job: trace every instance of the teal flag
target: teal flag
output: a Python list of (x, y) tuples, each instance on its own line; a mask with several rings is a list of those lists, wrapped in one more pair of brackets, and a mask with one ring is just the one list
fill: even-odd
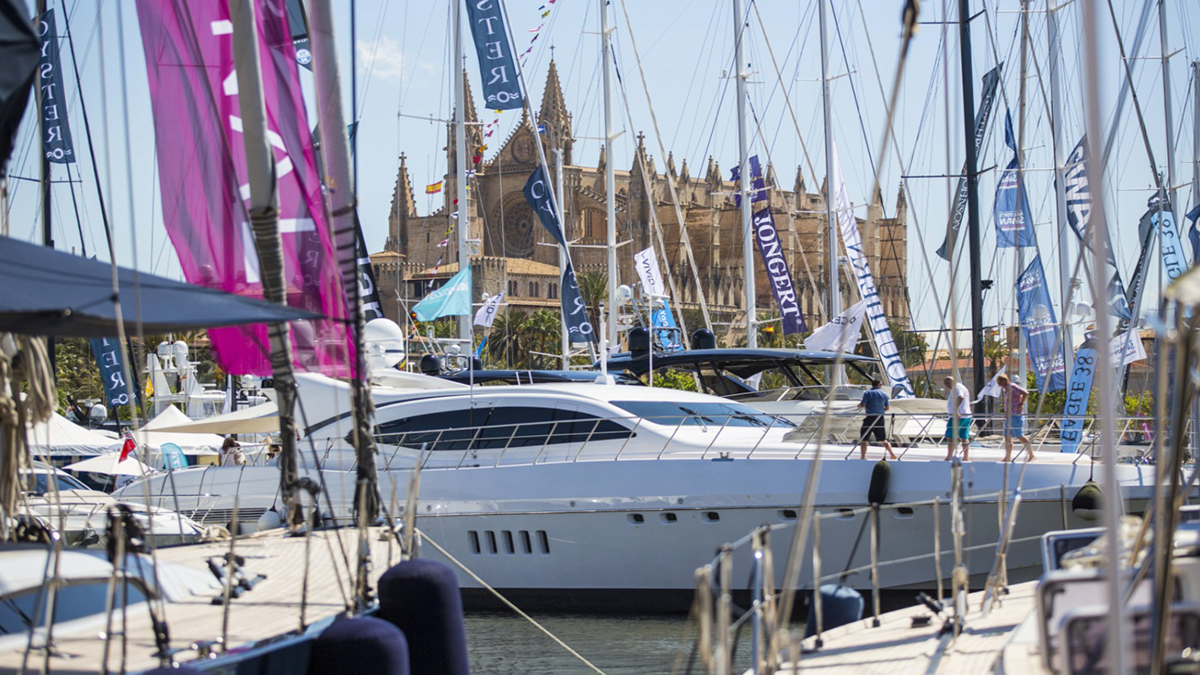
[(471, 272), (469, 266), (452, 277), (441, 287), (432, 292), (412, 308), (418, 320), (423, 322), (430, 321), (446, 316), (470, 315), (472, 310), (471, 295)]

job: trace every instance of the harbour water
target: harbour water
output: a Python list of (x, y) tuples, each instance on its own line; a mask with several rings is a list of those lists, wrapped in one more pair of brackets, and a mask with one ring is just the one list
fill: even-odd
[[(536, 620), (608, 675), (664, 675), (688, 672), (688, 659), (694, 642), (695, 626), (689, 626), (687, 615), (614, 615), (534, 614)], [(517, 673), (524, 675), (560, 675), (595, 672), (523, 618), (513, 613), (491, 613), (467, 613), (466, 626), (472, 673), (483, 675)], [(738, 645), (735, 664), (749, 666), (751, 655), (750, 632), (746, 628)], [(702, 672), (702, 666), (697, 659), (690, 672)]]

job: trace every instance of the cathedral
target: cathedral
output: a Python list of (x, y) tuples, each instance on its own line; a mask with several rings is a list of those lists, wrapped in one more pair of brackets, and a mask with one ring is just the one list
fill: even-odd
[[(505, 290), (507, 305), (529, 310), (559, 307), (558, 248), (523, 197), (522, 188), (538, 164), (536, 134), (540, 134), (551, 176), (562, 170), (564, 224), (576, 273), (607, 273), (605, 167), (608, 158), (602, 147), (597, 166), (581, 166), (574, 163), (572, 117), (564, 99), (555, 63), (551, 61), (536, 122), (526, 115), (506, 140), (485, 139), (467, 82), (466, 135), (471, 176), (465, 213), (471, 242), (474, 300)], [(631, 167), (615, 169), (619, 284), (637, 284), (632, 255), (654, 245), (665, 276), (673, 277), (683, 308), (699, 309), (702, 291), (714, 321), (744, 322), (744, 271), (740, 212), (733, 199), (738, 185), (727, 178), (712, 157), (695, 176), (685, 159), (678, 167), (669, 153), (661, 174), (640, 133)], [(442, 187), (443, 206), (425, 216), (417, 212), (413, 183), (402, 154), (395, 187), (385, 250), (371, 256), (386, 313), (403, 324), (410, 306), (457, 272), (457, 237), (452, 231), (457, 185), (456, 148), (452, 125), (445, 146), (448, 168)], [(770, 204), (809, 329), (826, 322), (824, 308), (828, 298), (827, 237), (824, 191), (808, 193), (800, 170), (792, 190), (782, 189), (773, 166), (764, 168)], [(887, 218), (878, 193), (859, 226), (884, 310), (892, 320), (908, 323), (906, 205), (902, 189), (892, 214)], [(756, 304), (761, 318), (778, 315), (761, 259), (756, 253)], [(858, 300), (858, 292), (844, 266), (839, 276), (843, 307)], [(668, 176), (673, 182), (699, 278), (689, 263)], [(654, 227), (662, 228), (661, 241)]]

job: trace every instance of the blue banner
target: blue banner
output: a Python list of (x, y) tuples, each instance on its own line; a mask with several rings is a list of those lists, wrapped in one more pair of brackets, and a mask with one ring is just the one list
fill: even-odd
[(561, 291), (560, 296), (564, 321), (567, 327), (570, 342), (596, 342), (598, 338), (588, 316), (586, 305), (583, 300), (572, 264), (568, 263), (561, 280)]
[[(1089, 236), (1092, 205), (1089, 177), (1087, 171), (1087, 139), (1085, 135), (1072, 151), (1066, 161), (1064, 169), (1064, 189), (1068, 223), (1083, 245), (1090, 248), (1088, 240)], [(1116, 317), (1129, 322), (1132, 318), (1132, 312), (1127, 291), (1116, 264), (1110, 234), (1107, 249), (1107, 263), (1111, 271), (1108, 287), (1108, 299), (1111, 310)]]
[(43, 14), (38, 26), (41, 49), (37, 83), (40, 93), (43, 151), (48, 162), (65, 164), (75, 162), (72, 138), (67, 118), (66, 93), (62, 84), (58, 41), (53, 8)]
[(559, 222), (558, 213), (549, 185), (542, 167), (538, 166), (533, 172), (527, 181), (523, 189), (524, 196), (537, 215), (541, 223), (556, 241), (565, 249), (567, 244)]
[(523, 107), (523, 98), (513, 53), (502, 11), (500, 0), (466, 0), (470, 27), (478, 58), (486, 107), (492, 110), (518, 109)]
[(105, 401), (108, 407), (113, 408), (129, 404), (129, 389), (125, 382), (123, 359), (120, 344), (116, 338), (93, 338), (89, 340), (92, 352), (96, 359), (105, 393)]
[(751, 226), (754, 232), (756, 244), (768, 276), (770, 288), (779, 310), (785, 335), (802, 333), (807, 330), (780, 237), (774, 222), (758, 158), (754, 156), (749, 159), (752, 181), (751, 201), (754, 207), (762, 206), (753, 213)]
[[(982, 77), (983, 89), (980, 100), (980, 105), (976, 113), (974, 129), (974, 143), (977, 154), (981, 147), (992, 109), (1000, 73), (1002, 62)], [(956, 242), (967, 207), (968, 186), (965, 175), (966, 164), (959, 179), (951, 212), (949, 234), (935, 253), (944, 260), (949, 260), (949, 252)]]
[(1001, 176), (997, 189), (994, 204), (994, 214), (997, 236), (997, 247), (1003, 248), (1036, 246), (1036, 240), (1032, 219), (1028, 205), (1027, 196), (1019, 170), (1019, 155), (1013, 135), (1011, 118), (1010, 114), (1006, 113), (1005, 128), (1005, 144), (1016, 153)]
[(1034, 368), (1036, 382), (1039, 391), (1058, 391), (1066, 388), (1064, 357), (1060, 336), (1060, 332), (1041, 260), (1038, 254), (1017, 279), (1018, 314), (1022, 329), (1025, 334), (1029, 359)]
[(1076, 453), (1083, 438), (1084, 424), (1097, 362), (1097, 353), (1090, 344), (1086, 344), (1077, 351), (1064, 407), (1064, 417), (1061, 427), (1061, 451), (1065, 453)]

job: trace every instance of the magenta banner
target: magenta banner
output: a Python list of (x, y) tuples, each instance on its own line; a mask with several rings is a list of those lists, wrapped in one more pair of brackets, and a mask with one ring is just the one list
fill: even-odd
[[(226, 1), (137, 0), (154, 116), (164, 221), (187, 281), (250, 297), (262, 298), (259, 268), (248, 218), (249, 192), (233, 53), (233, 30)], [(326, 320), (293, 323), (291, 333), (296, 367), (336, 376), (349, 375), (354, 361), (347, 332), (347, 309), (329, 229), (300, 84), (284, 0), (259, 0), (256, 9), (269, 140), (275, 160), (288, 305), (324, 314)], [(229, 373), (270, 375), (265, 325), (209, 330), (217, 362)]]

